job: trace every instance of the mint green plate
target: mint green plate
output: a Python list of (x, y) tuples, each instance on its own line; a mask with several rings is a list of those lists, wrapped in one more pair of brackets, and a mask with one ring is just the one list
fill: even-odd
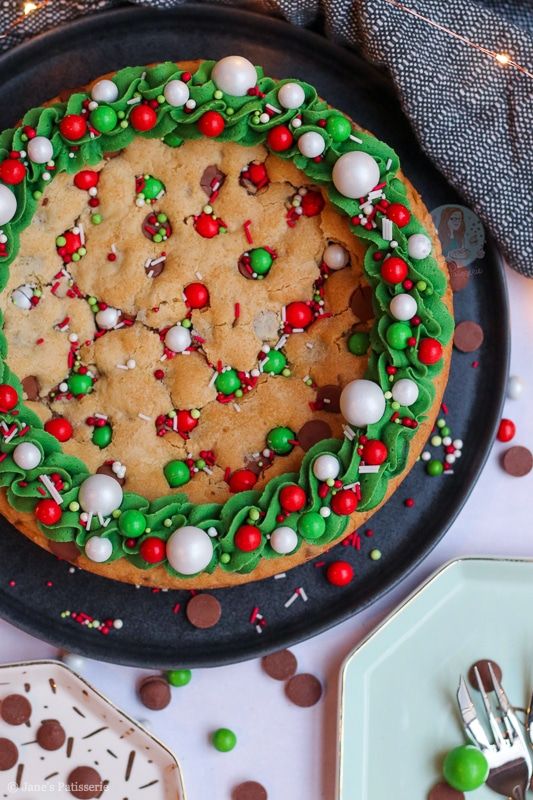
[[(441, 762), (446, 752), (464, 741), (455, 700), (459, 677), (477, 660), (490, 657), (502, 667), (503, 684), (512, 703), (519, 708), (527, 707), (533, 686), (533, 561), (483, 558), (466, 558), (449, 563), (417, 591), (346, 659), (341, 675), (337, 800), (425, 800), (430, 789), (441, 777)], [(468, 800), (494, 800), (498, 795), (483, 787), (467, 795)]]

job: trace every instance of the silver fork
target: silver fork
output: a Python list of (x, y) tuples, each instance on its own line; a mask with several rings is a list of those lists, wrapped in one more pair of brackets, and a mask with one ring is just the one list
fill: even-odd
[(473, 744), (484, 753), (490, 768), (487, 784), (493, 791), (512, 800), (524, 800), (532, 776), (532, 763), (524, 733), (504, 691), (495, 674), (491, 664), (488, 664), (495, 702), (492, 701), (485, 689), (477, 668), (474, 669), (476, 681), (482, 700), (491, 736), (487, 735), (486, 727), (481, 723), (465, 680), (461, 677), (457, 694), (457, 698), (465, 732)]

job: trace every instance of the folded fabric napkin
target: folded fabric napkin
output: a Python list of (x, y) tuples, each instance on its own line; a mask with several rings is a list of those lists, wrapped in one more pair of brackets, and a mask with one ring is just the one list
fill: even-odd
[[(222, 3), (283, 16), (296, 25), (320, 27), (326, 35), (343, 45), (358, 48), (368, 60), (389, 71), (422, 148), (486, 225), (513, 269), (533, 278), (533, 37), (533, 7), (530, 0), (396, 0), (229, 0)], [(116, 0), (79, 0), (75, 2), (49, 0), (14, 26), (21, 14), (20, 0), (4, 0), (0, 5), (0, 50), (8, 49), (26, 38), (84, 14), (91, 14), (119, 4)], [(169, 9), (181, 4), (182, 0), (129, 0), (137, 4)], [(501, 64), (483, 49), (504, 54), (521, 66), (529, 75), (510, 64)], [(433, 24), (407, 10), (432, 20)]]

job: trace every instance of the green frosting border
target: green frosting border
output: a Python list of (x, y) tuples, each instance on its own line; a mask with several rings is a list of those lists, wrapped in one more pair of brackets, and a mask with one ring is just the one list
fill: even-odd
[[(305, 454), (298, 474), (284, 474), (271, 479), (262, 491), (247, 491), (233, 495), (223, 504), (192, 504), (184, 494), (171, 494), (151, 502), (137, 494), (125, 492), (121, 507), (104, 529), (96, 519), (87, 532), (77, 512), (68, 508), (77, 501), (79, 486), (90, 473), (84, 462), (64, 454), (58, 441), (44, 430), (40, 419), (19, 400), (15, 414), (0, 413), (0, 421), (26, 423), (30, 429), (23, 439), (35, 443), (42, 451), (43, 460), (35, 470), (25, 471), (16, 465), (11, 454), (21, 439), (1, 443), (0, 485), (6, 487), (8, 502), (17, 510), (31, 513), (42, 496), (41, 474), (59, 474), (64, 482), (62, 516), (57, 524), (39, 527), (49, 539), (58, 542), (75, 542), (82, 552), (89, 537), (99, 534), (112, 542), (111, 562), (123, 557), (142, 570), (161, 565), (146, 563), (139, 554), (139, 546), (147, 535), (167, 539), (176, 528), (186, 524), (216, 529), (218, 535), (213, 539), (213, 558), (205, 571), (251, 572), (262, 558), (283, 558), (271, 548), (267, 537), (280, 523), (298, 532), (298, 548), (305, 540), (321, 547), (343, 535), (349, 518), (330, 512), (319, 526), (302, 524), (302, 517), (331, 504), (332, 491), (323, 499), (311, 466), (320, 453), (335, 454), (341, 463), (339, 478), (345, 486), (359, 481), (362, 498), (357, 509), (364, 512), (378, 505), (386, 494), (388, 481), (404, 471), (414, 430), (390, 420), (394, 412), (388, 400), (383, 418), (364, 432), (370, 438), (380, 438), (388, 447), (388, 457), (377, 473), (359, 474), (358, 429), (352, 439), (322, 441)], [(377, 160), (386, 199), (409, 207), (406, 186), (397, 176), (399, 161), (393, 150), (370, 134), (355, 129), (356, 138), (335, 142), (322, 122), (340, 113), (321, 100), (312, 86), (297, 79), (273, 80), (257, 67), (259, 95), (236, 97), (221, 94), (210, 77), (215, 61), (204, 61), (188, 82), (190, 97), (197, 104), (193, 111), (172, 107), (164, 100), (163, 91), (168, 80), (180, 79), (185, 71), (172, 62), (120, 70), (112, 77), (120, 92), (117, 101), (108, 104), (118, 113), (119, 122), (114, 130), (68, 144), (59, 131), (59, 123), (65, 114), (79, 114), (91, 95), (84, 92), (73, 93), (67, 101), (29, 110), (19, 126), (0, 133), (0, 162), (13, 150), (25, 150), (24, 125), (52, 140), (55, 168), (50, 177), (62, 172), (72, 174), (101, 162), (104, 153), (126, 148), (136, 135), (160, 139), (172, 148), (202, 136), (195, 123), (207, 110), (216, 110), (224, 117), (225, 127), (218, 140), (248, 145), (265, 144), (269, 129), (281, 124), (288, 125), (295, 116), (301, 116), (302, 126), (293, 130), (294, 142), (289, 150), (275, 155), (291, 160), (314, 184), (324, 186), (334, 208), (351, 218), (360, 213), (359, 201), (343, 197), (334, 187), (330, 175), (336, 159), (347, 151), (362, 150)], [(392, 349), (386, 340), (391, 296), (402, 288), (384, 283), (375, 253), (389, 248), (378, 227), (370, 231), (359, 225), (351, 225), (353, 234), (368, 243), (363, 267), (374, 294), (375, 321), (371, 334), (371, 352), (366, 377), (378, 383), (385, 393), (391, 388), (386, 366), (396, 366), (396, 378), (409, 377), (417, 382), (420, 394), (415, 404), (399, 413), (422, 422), (431, 407), (435, 396), (433, 381), (443, 367), (443, 362), (427, 367), (418, 360), (416, 346), (401, 351)], [(432, 256), (414, 262), (408, 255), (407, 238), (414, 233), (428, 233), (413, 214), (405, 228), (394, 225), (395, 253), (407, 261), (421, 323), (414, 331), (417, 342), (426, 335), (446, 344), (452, 335), (453, 321), (442, 299), (447, 289), (447, 279)], [(18, 253), (20, 232), (29, 225), (47, 183), (43, 176), (47, 166), (28, 162), (26, 179), (12, 188), (18, 204), (14, 219), (2, 227), (7, 255), (0, 256), (0, 291), (7, 285), (10, 264)], [(148, 132), (136, 132), (128, 122), (135, 97), (159, 101), (156, 126)], [(278, 496), (282, 488), (295, 482), (307, 493), (307, 505), (301, 512), (289, 514), (282, 523), (276, 519), (282, 510)], [(119, 526), (119, 513), (135, 508), (145, 515), (148, 530), (129, 548)], [(323, 159), (317, 162), (302, 155), (296, 145), (298, 137), (308, 131), (318, 131), (327, 142)], [(234, 534), (244, 522), (256, 525), (263, 535), (260, 547), (250, 553), (235, 548)], [(305, 102), (298, 110), (279, 109), (276, 93), (284, 83), (296, 83), (304, 90)], [(0, 382), (12, 385), (22, 398), (22, 385), (6, 364), (7, 346), (5, 335), (0, 331)], [(258, 119), (267, 102), (280, 110), (265, 123)], [(166, 560), (163, 565), (171, 576), (191, 578), (178, 574)]]

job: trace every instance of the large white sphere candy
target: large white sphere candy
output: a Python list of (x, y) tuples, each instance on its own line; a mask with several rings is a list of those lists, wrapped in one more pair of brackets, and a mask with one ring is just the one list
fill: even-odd
[(332, 180), (337, 190), (347, 198), (357, 198), (365, 196), (378, 184), (380, 176), (379, 167), (374, 158), (362, 151), (351, 151), (340, 156), (333, 167)]
[(189, 330), (180, 325), (177, 325), (170, 328), (167, 332), (165, 338), (165, 345), (174, 352), (180, 353), (186, 350), (191, 344), (192, 339)]
[(228, 56), (217, 62), (213, 68), (211, 77), (218, 89), (230, 95), (241, 97), (246, 95), (249, 89), (252, 89), (257, 84), (257, 74), (254, 65), (246, 58), (239, 56)]
[(395, 319), (404, 321), (412, 319), (416, 315), (417, 309), (417, 303), (413, 296), (406, 293), (395, 295), (390, 303), (390, 312)]
[(340, 397), (340, 408), (344, 418), (349, 424), (360, 427), (369, 425), (379, 421), (385, 412), (385, 398), (383, 392), (378, 384), (365, 379), (356, 379), (345, 386)]
[(42, 164), (49, 162), (53, 156), (53, 147), (51, 142), (47, 137), (41, 136), (37, 136), (32, 139), (30, 139), (27, 145), (27, 154), (30, 160), (35, 163)]
[(206, 568), (211, 561), (213, 554), (213, 547), (211, 539), (207, 532), (195, 526), (183, 526), (172, 533), (167, 542), (167, 558), (171, 566), (178, 572), (185, 575), (195, 574)]
[(189, 99), (190, 93), (188, 85), (184, 81), (177, 79), (172, 80), (165, 86), (164, 93), (165, 100), (173, 107), (182, 107), (187, 101)]
[(291, 82), (285, 84), (279, 89), (277, 97), (280, 105), (286, 109), (297, 109), (305, 102), (305, 94), (303, 89), (299, 84)]
[(83, 510), (89, 513), (105, 516), (110, 514), (120, 507), (123, 497), (123, 492), (121, 487), (117, 480), (110, 476), (102, 474), (95, 474), (84, 480), (80, 487), (79, 492), (78, 500)]
[(514, 400), (518, 400), (522, 394), (523, 390), (523, 381), (519, 376), (513, 375), (509, 377), (507, 385), (507, 395), (510, 399)]
[(17, 208), (16, 198), (13, 192), (5, 184), (0, 184), (0, 225), (7, 224), (15, 215)]
[(323, 481), (337, 478), (340, 471), (340, 464), (338, 460), (334, 455), (328, 454), (322, 454), (316, 458), (313, 464), (313, 473), (318, 480)]
[(32, 306), (31, 299), (33, 296), (33, 288), (28, 284), (23, 284), (14, 290), (11, 295), (11, 299), (14, 305), (19, 308), (25, 310), (29, 310)]
[(298, 543), (298, 537), (295, 531), (291, 528), (287, 526), (281, 526), (273, 531), (270, 538), (270, 545), (275, 552), (279, 554), (288, 554), (294, 551)]
[(118, 88), (114, 82), (108, 79), (103, 79), (95, 83), (91, 91), (91, 96), (94, 101), (105, 103), (111, 103), (117, 100), (119, 93)]
[(41, 461), (41, 452), (37, 446), (30, 442), (25, 442), (17, 445), (12, 454), (13, 459), (16, 464), (23, 469), (28, 470), (33, 469), (39, 465)]
[(427, 257), (431, 253), (432, 245), (430, 238), (424, 234), (413, 234), (408, 239), (407, 246), (408, 244), (408, 254), (416, 260), (421, 260)]
[(419, 393), (418, 385), (412, 379), (400, 379), (392, 386), (392, 392), (393, 400), (406, 407), (412, 405), (418, 399)]
[(314, 158), (319, 156), (324, 152), (325, 146), (325, 141), (321, 134), (312, 131), (308, 131), (298, 138), (297, 143), (298, 148), (301, 154), (309, 158)]
[(85, 543), (85, 555), (92, 561), (98, 563), (102, 563), (106, 561), (110, 558), (113, 549), (111, 541), (107, 538), (103, 538), (98, 536), (93, 536)]
[(335, 270), (344, 268), (348, 263), (349, 259), (349, 255), (346, 249), (340, 245), (332, 243), (327, 246), (323, 254), (323, 260), (330, 269)]
[(108, 306), (108, 307), (97, 312), (95, 316), (95, 320), (99, 328), (106, 330), (109, 330), (115, 327), (120, 317), (120, 311), (114, 307)]
[(84, 668), (86, 664), (85, 659), (77, 654), (66, 651), (62, 651), (60, 654), (61, 661), (71, 668), (75, 672), (81, 673)]

